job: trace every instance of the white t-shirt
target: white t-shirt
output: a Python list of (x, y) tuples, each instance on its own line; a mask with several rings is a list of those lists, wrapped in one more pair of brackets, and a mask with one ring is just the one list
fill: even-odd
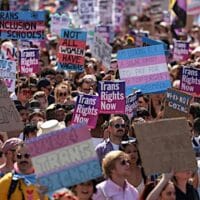
[(113, 150), (119, 150), (119, 145), (115, 144), (111, 142), (112, 146), (113, 146)]

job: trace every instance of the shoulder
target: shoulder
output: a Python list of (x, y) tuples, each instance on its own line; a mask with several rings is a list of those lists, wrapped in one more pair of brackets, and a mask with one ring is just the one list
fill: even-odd
[(105, 140), (101, 142), (96, 146), (95, 150), (103, 148), (105, 148), (107, 143), (109, 143)]
[(11, 172), (6, 174), (0, 179), (0, 184), (4, 182), (11, 181), (12, 177), (12, 173)]

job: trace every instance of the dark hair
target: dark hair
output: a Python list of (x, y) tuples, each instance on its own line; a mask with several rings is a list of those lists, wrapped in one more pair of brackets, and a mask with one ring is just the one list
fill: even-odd
[(43, 78), (47, 76), (48, 75), (56, 75), (56, 71), (54, 69), (47, 67), (43, 69), (43, 71), (42, 69), (40, 75), (42, 76), (40, 77), (44, 77)]
[(194, 103), (191, 103), (189, 111), (189, 114), (191, 114), (193, 118), (194, 119), (200, 117), (200, 104), (196, 102), (192, 102)]
[(193, 129), (195, 134), (200, 135), (200, 118), (196, 118), (193, 123)]
[(34, 132), (38, 130), (37, 127), (37, 125), (33, 124), (26, 124), (23, 131), (23, 140), (25, 140), (25, 139), (28, 135), (30, 132)]
[(25, 88), (29, 88), (29, 86), (27, 82), (21, 82), (17, 84), (15, 88), (15, 94), (17, 95), (21, 90)]

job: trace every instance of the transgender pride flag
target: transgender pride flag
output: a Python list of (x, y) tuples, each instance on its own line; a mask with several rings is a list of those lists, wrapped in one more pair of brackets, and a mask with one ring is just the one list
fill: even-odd
[(140, 89), (144, 93), (160, 93), (165, 91), (172, 86), (171, 84), (167, 67), (166, 60), (164, 52), (164, 48), (163, 45), (153, 45), (151, 46), (142, 47), (138, 48), (126, 49), (118, 51), (118, 55), (117, 55), (120, 77), (120, 79), (125, 80), (126, 84), (126, 95), (132, 94), (134, 90)]

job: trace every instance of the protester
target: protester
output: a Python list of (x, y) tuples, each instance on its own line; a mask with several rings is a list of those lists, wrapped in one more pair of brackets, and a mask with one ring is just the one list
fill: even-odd
[(102, 164), (102, 168), (104, 176), (105, 176), (106, 180), (100, 183), (96, 186), (97, 190), (97, 192), (92, 199), (97, 200), (104, 200), (108, 199), (119, 200), (123, 199), (124, 200), (128, 200), (132, 199), (135, 200), (139, 200), (139, 196), (137, 191), (126, 179), (127, 176), (130, 175), (130, 163), (129, 156), (125, 153), (121, 151), (115, 150), (117, 151), (112, 151), (107, 154), (103, 160)]

